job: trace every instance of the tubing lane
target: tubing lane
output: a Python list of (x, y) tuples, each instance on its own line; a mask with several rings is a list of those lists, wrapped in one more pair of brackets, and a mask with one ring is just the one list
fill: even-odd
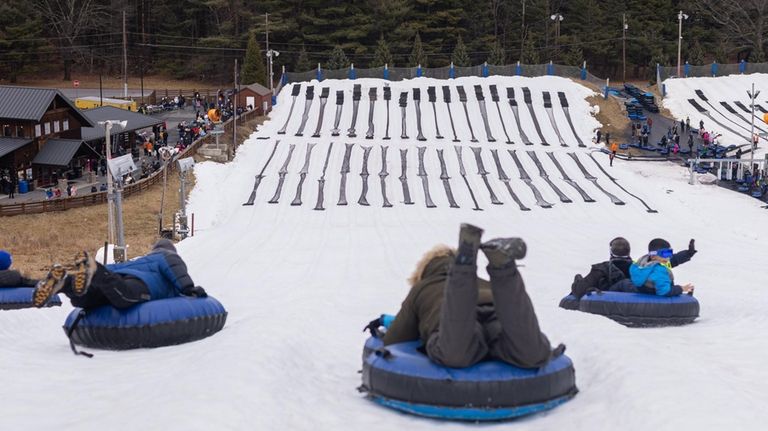
[(296, 192), (295, 196), (291, 204), (293, 206), (300, 206), (302, 203), (302, 198), (301, 200), (303, 185), (308, 173), (310, 162), (312, 149), (317, 144), (308, 142), (305, 155), (305, 161), (303, 166), (300, 172), (300, 179)]
[(607, 172), (597, 161), (590, 152), (589, 156), (598, 167), (614, 184), (625, 192), (639, 201), (644, 205), (649, 213), (658, 213), (658, 211), (652, 208), (642, 199), (635, 195), (631, 193), (618, 183), (618, 181)]
[(475, 85), (474, 87), (476, 98), (478, 102), (486, 133), (487, 139), (490, 142), (495, 142), (496, 140), (492, 135), (488, 120), (486, 104), (481, 85)]
[(494, 149), (491, 149), (492, 156), (494, 160), (495, 164), (497, 168), (499, 180), (503, 182), (514, 201), (517, 203), (522, 211), (530, 211), (530, 208), (524, 205), (517, 195), (513, 190), (510, 184), (510, 179), (507, 175), (502, 166), (500, 159), (498, 155), (498, 150)]
[(294, 84), (292, 88), (292, 94), (291, 92), (292, 99), (292, 103), (285, 123), (282, 128), (278, 132), (278, 134), (285, 134), (289, 122), (296, 102), (297, 97), (300, 93), (301, 88), (301, 84)]
[(555, 156), (552, 152), (547, 152), (547, 154), (561, 174), (565, 182), (575, 188), (585, 202), (595, 202), (595, 200), (588, 195), (575, 181), (570, 178), (564, 170)]
[(442, 149), (437, 149), (437, 153), (439, 160), (441, 168), (441, 173), (440, 178), (443, 184), (449, 204), (451, 208), (459, 208), (459, 205), (457, 204), (453, 195), (450, 183), (450, 177), (447, 172), (446, 164), (444, 158), (444, 154)]
[(321, 176), (318, 180), (318, 195), (316, 205), (314, 210), (324, 210), (324, 193), (325, 177), (330, 157), (334, 143), (331, 142), (328, 148)]
[(327, 100), (329, 96), (330, 88), (326, 87), (321, 89), (320, 102), (320, 110), (317, 125), (312, 137), (316, 138), (320, 137), (320, 132), (322, 127), (324, 112), (326, 106)]
[(569, 105), (566, 96), (564, 92), (558, 92), (558, 96), (560, 100), (560, 104), (572, 132), (574, 136), (578, 143), (578, 147), (586, 147), (586, 146), (576, 131), (571, 117), (569, 111)]
[(545, 200), (538, 189), (532, 182), (532, 180), (523, 166), (516, 153), (516, 150), (508, 150), (508, 152), (512, 157), (520, 173), (520, 179), (528, 185), (532, 192), (537, 202), (535, 203), (539, 206), (543, 208), (552, 208), (553, 204), (550, 203)]
[(463, 163), (462, 152), (462, 147), (456, 144), (454, 147), (457, 157), (459, 163), (460, 173), (469, 192), (474, 204), (473, 210), (478, 211), (483, 211), (479, 206), (474, 193), (467, 179), (466, 171)]
[(449, 86), (442, 86), (443, 99), (446, 104), (449, 116), (451, 127), (454, 137), (453, 142), (459, 142), (457, 136), (450, 106), (451, 106), (451, 95)]
[(350, 128), (348, 130), (348, 137), (356, 137), (356, 127), (357, 119), (362, 92), (361, 91), (361, 85), (356, 83), (353, 87), (353, 114)]
[(290, 143), (289, 152), (281, 168), (278, 172), (279, 178), (277, 187), (275, 193), (268, 203), (273, 204), (278, 203), (280, 196), (282, 192), (282, 188), (288, 171), (287, 168), (289, 164), (294, 150), (296, 145)]
[(485, 169), (481, 154), (481, 147), (470, 147), (474, 154), (474, 156), (478, 170), (478, 173), (482, 178), (489, 192), (492, 204), (497, 205), (501, 205), (504, 203), (499, 200), (494, 191), (491, 187), (489, 181), (487, 177), (489, 172)]
[(609, 197), (612, 203), (616, 205), (624, 205), (625, 203), (617, 197), (604, 189), (597, 183), (597, 178), (589, 173), (583, 165), (575, 153), (572, 152), (568, 154), (574, 161), (586, 179), (592, 182), (594, 186), (600, 190)]
[(277, 140), (267, 160), (263, 166), (259, 174), (255, 176), (255, 181), (253, 189), (247, 201), (242, 206), (253, 206), (256, 196), (257, 190), (262, 180), (265, 176), (264, 173), (267, 167), (270, 163), (273, 157), (280, 142), (280, 140)]
[(361, 195), (357, 203), (364, 206), (370, 206), (367, 200), (368, 184), (369, 171), (368, 170), (368, 161), (372, 146), (362, 146), (364, 152), (363, 157), (363, 162), (362, 169), (360, 174), (362, 182), (362, 188)]
[(524, 131), (521, 125), (518, 107), (518, 104), (515, 98), (515, 92), (514, 88), (508, 87), (507, 90), (507, 94), (508, 102), (512, 110), (519, 133), (522, 140), (525, 145), (534, 145), (527, 136)]
[(428, 100), (432, 107), (436, 131), (436, 139), (443, 139), (439, 129), (439, 125), (436, 112), (436, 87), (430, 85), (427, 90)]
[(334, 125), (332, 131), (332, 136), (340, 136), (340, 131), (339, 127), (344, 100), (344, 93), (341, 89), (336, 92), (336, 99), (335, 101), (336, 107)]
[(425, 167), (424, 163), (424, 159), (426, 147), (417, 147), (418, 153), (418, 176), (421, 177), (423, 190), (424, 190), (426, 207), (429, 208), (435, 208), (436, 206), (432, 200), (429, 190), (428, 177)]
[(373, 87), (369, 89), (369, 113), (368, 120), (369, 126), (365, 138), (368, 139), (373, 139), (374, 135), (374, 124), (373, 120), (375, 103), (377, 99), (377, 87)]
[(570, 203), (573, 201), (569, 198), (553, 183), (544, 169), (542, 164), (534, 151), (527, 151), (529, 157), (533, 160), (539, 171), (540, 176), (544, 179), (558, 196), (561, 202), (566, 203)]
[(348, 204), (346, 197), (346, 185), (347, 175), (350, 171), (350, 162), (351, 152), (353, 148), (354, 144), (347, 143), (345, 149), (345, 153), (340, 172), (341, 176), (339, 199), (337, 205), (343, 206)]
[(463, 107), (464, 112), (471, 135), (471, 142), (478, 142), (474, 134), (471, 122), (469, 117), (467, 105), (467, 96), (463, 87), (458, 85), (457, 90), (459, 94), (459, 99)]
[(500, 108), (499, 101), (500, 99), (496, 85), (490, 85), (489, 87), (492, 101), (496, 104), (497, 111), (506, 139), (506, 144), (513, 144), (508, 134), (504, 121)]
[(383, 201), (383, 207), (388, 208), (393, 206), (387, 198), (386, 183), (386, 178), (389, 174), (387, 171), (387, 154), (388, 146), (381, 146), (381, 156), (382, 166), (381, 170), (378, 175), (379, 176)]
[(300, 126), (295, 136), (303, 136), (303, 132), (309, 117), (309, 113), (314, 97), (314, 86), (309, 86), (306, 91), (306, 95), (305, 106)]
[(550, 93), (547, 91), (543, 92), (544, 106), (548, 116), (551, 124), (555, 132), (562, 147), (568, 147), (563, 138), (555, 120), (552, 105)]
[(404, 197), (404, 204), (409, 205), (415, 204), (411, 199), (409, 188), (407, 180), (407, 154), (408, 148), (404, 149), (400, 149), (401, 167), (401, 175), (399, 178), (401, 184)]
[(386, 110), (386, 121), (385, 136), (381, 139), (386, 140), (390, 140), (389, 132), (390, 120), (390, 111), (391, 89), (388, 85), (383, 88), (383, 93), (385, 102)]
[(522, 88), (524, 99), (524, 101), (527, 106), (535, 127), (535, 129), (540, 139), (541, 144), (545, 146), (549, 146), (550, 145), (544, 138), (532, 104), (532, 99), (530, 90), (526, 87)]

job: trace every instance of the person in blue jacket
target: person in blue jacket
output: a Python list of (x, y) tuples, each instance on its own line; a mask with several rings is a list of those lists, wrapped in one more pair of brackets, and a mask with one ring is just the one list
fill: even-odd
[[(649, 253), (643, 256), (629, 267), (630, 280), (640, 293), (652, 294), (660, 296), (677, 296), (684, 293), (693, 294), (694, 285), (688, 284), (681, 286), (675, 285), (672, 271), (674, 252), (669, 243), (665, 239), (655, 238), (649, 244), (648, 249)], [(694, 249), (692, 254), (696, 252), (692, 240), (689, 249)], [(690, 259), (689, 255), (686, 260)]]
[(41, 308), (54, 294), (61, 292), (69, 297), (73, 306), (87, 309), (104, 305), (109, 305), (119, 308), (127, 308), (142, 302), (179, 296), (207, 297), (204, 288), (195, 285), (188, 273), (186, 265), (177, 252), (172, 242), (166, 239), (161, 239), (154, 246), (149, 254), (130, 261), (104, 266), (97, 262), (85, 251), (78, 254), (75, 263), (75, 270), (69, 273), (60, 265), (55, 264), (46, 277), (37, 284), (33, 297), (33, 304)]

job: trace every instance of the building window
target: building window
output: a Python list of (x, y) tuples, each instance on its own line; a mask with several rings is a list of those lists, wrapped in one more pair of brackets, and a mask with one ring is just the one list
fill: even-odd
[(64, 119), (62, 123), (62, 130), (64, 131), (69, 130), (69, 121), (68, 119)]
[(58, 133), (60, 130), (60, 125), (59, 121), (54, 121), (53, 124), (54, 129), (54, 133)]
[(41, 135), (41, 126), (40, 124), (36, 124), (35, 127), (35, 137), (40, 137)]
[(46, 122), (44, 125), (44, 133), (45, 135), (49, 135), (51, 132), (51, 124), (50, 122)]

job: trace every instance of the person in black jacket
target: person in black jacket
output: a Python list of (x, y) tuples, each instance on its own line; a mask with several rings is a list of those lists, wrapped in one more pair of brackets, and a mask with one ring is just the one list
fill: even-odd
[[(638, 292), (630, 280), (629, 269), (633, 262), (630, 253), (631, 249), (628, 241), (620, 236), (612, 240), (609, 245), (610, 257), (608, 261), (593, 264), (589, 273), (583, 277), (579, 273), (574, 277), (574, 281), (571, 287), (571, 294), (579, 298), (583, 296), (590, 290), (629, 292)], [(688, 248), (674, 254), (670, 260), (670, 265), (674, 267), (689, 261), (697, 251), (695, 247), (695, 239), (690, 239)]]
[(37, 282), (37, 280), (29, 279), (23, 276), (19, 271), (11, 269), (12, 263), (12, 256), (7, 250), (0, 250), (0, 287), (33, 287)]
[(127, 308), (142, 302), (179, 296), (207, 297), (204, 288), (195, 285), (188, 273), (186, 264), (177, 253), (173, 244), (168, 239), (161, 239), (154, 246), (150, 253), (133, 260), (104, 266), (98, 263), (84, 250), (75, 257), (75, 270), (68, 274), (61, 265), (55, 264), (46, 278), (37, 284), (33, 298), (33, 304), (41, 308), (53, 295), (60, 291), (70, 298), (73, 306), (87, 308), (110, 305), (116, 308)]

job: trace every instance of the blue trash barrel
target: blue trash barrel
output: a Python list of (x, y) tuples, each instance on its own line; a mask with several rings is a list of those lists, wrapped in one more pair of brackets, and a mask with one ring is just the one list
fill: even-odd
[(24, 194), (29, 192), (29, 188), (28, 183), (26, 180), (20, 180), (18, 184), (18, 193), (20, 194)]

